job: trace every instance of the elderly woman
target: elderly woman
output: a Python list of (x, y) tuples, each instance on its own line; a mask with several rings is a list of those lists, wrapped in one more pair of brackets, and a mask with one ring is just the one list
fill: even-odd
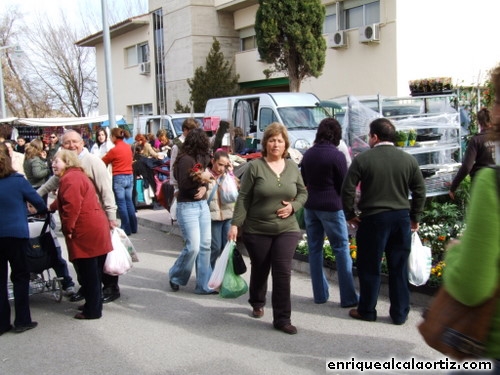
[(26, 177), (32, 186), (36, 189), (38, 188), (46, 182), (50, 176), (50, 168), (47, 163), (46, 156), (46, 150), (45, 152), (43, 142), (39, 139), (34, 139), (26, 146), (25, 153), (25, 158), (23, 167)]
[(60, 178), (57, 198), (51, 205), (52, 210), (58, 209), (67, 246), (69, 259), (78, 270), (79, 278), (86, 303), (81, 308), (81, 312), (74, 315), (75, 319), (99, 319), (102, 315), (102, 294), (101, 289), (102, 271), (106, 255), (112, 248), (108, 219), (98, 200), (96, 191), (92, 182), (83, 170), (77, 156), (73, 151), (62, 149), (56, 153), (52, 165), (54, 174)]
[(284, 125), (274, 122), (266, 128), (262, 141), (262, 158), (251, 162), (243, 176), (228, 239), (236, 241), (239, 228), (244, 227), (243, 240), (251, 260), (250, 293), (249, 303), (253, 307), (252, 316), (260, 319), (264, 314), (269, 273), (272, 268), (272, 288), (273, 324), (276, 329), (288, 334), (297, 334), (297, 328), (291, 324), (291, 270), (293, 254), (301, 234), (294, 212), (303, 206), (307, 198), (307, 192), (297, 165), (287, 157), (290, 144), (287, 131)]

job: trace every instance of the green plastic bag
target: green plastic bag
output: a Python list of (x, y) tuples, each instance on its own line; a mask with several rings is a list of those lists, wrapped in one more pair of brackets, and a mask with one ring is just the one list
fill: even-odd
[(296, 211), (295, 213), (296, 219), (299, 225), (300, 229), (306, 229), (305, 221), (304, 216), (304, 209), (303, 207)]
[(248, 291), (248, 286), (245, 280), (240, 276), (235, 274), (234, 270), (233, 261), (233, 256), (234, 246), (230, 251), (227, 265), (221, 287), (220, 286), (219, 296), (222, 298), (236, 298), (244, 294)]

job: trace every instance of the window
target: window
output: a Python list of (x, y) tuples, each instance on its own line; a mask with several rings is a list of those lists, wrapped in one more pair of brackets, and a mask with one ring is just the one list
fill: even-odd
[(326, 8), (325, 21), (323, 27), (323, 34), (334, 33), (337, 31), (337, 22), (336, 5), (329, 5), (324, 8)]
[(339, 5), (337, 9), (337, 14), (342, 14), (341, 24), (343, 23), (345, 29), (359, 28), (363, 26), (380, 22), (380, 0), (345, 0), (345, 1), (337, 3)]
[(134, 105), (131, 107), (132, 111), (132, 116), (134, 117), (148, 115), (153, 115), (153, 108), (152, 104), (142, 104), (138, 105)]
[(136, 65), (143, 62), (149, 62), (149, 47), (147, 42), (139, 44), (126, 48), (125, 52), (126, 56), (126, 66), (128, 67)]
[(255, 35), (255, 31), (254, 27), (247, 27), (249, 28), (241, 29), (240, 32), (240, 51), (245, 51), (257, 48), (256, 40)]

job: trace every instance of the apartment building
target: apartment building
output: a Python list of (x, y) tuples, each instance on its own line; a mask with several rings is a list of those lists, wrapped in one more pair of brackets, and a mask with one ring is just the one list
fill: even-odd
[[(320, 78), (309, 78), (302, 83), (301, 90), (314, 93), (323, 100), (346, 94), (361, 95), (381, 94), (391, 96), (409, 96), (408, 80), (439, 76), (452, 77), (454, 83), (468, 85), (483, 82), (488, 70), (500, 61), (500, 50), (493, 47), (495, 18), (500, 12), (500, 3), (484, 0), (477, 0), (473, 3), (453, 0), (322, 0), (326, 10), (323, 36), (327, 39), (326, 64)], [(288, 78), (282, 75), (266, 79), (263, 71), (268, 67), (261, 62), (256, 48), (254, 24), (258, 0), (149, 0), (149, 13), (128, 19), (110, 27), (112, 68), (115, 99), (115, 112), (124, 115), (130, 123), (135, 115), (171, 113), (178, 99), (183, 105), (189, 103), (189, 88), (186, 80), (192, 77), (196, 68), (204, 65), (215, 36), (220, 43), (223, 53), (234, 65), (242, 89), (249, 92), (264, 91), (288, 91)], [(101, 31), (78, 41), (77, 45), (96, 48), (100, 104), (99, 113), (107, 113), (103, 39)]]

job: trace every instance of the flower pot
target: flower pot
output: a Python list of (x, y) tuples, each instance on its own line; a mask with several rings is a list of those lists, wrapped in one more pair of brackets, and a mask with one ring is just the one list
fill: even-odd
[(397, 141), (396, 144), (398, 147), (404, 147), (406, 145), (406, 141)]
[(413, 146), (412, 147), (415, 145), (416, 141), (417, 140), (409, 140), (408, 142), (409, 146)]

